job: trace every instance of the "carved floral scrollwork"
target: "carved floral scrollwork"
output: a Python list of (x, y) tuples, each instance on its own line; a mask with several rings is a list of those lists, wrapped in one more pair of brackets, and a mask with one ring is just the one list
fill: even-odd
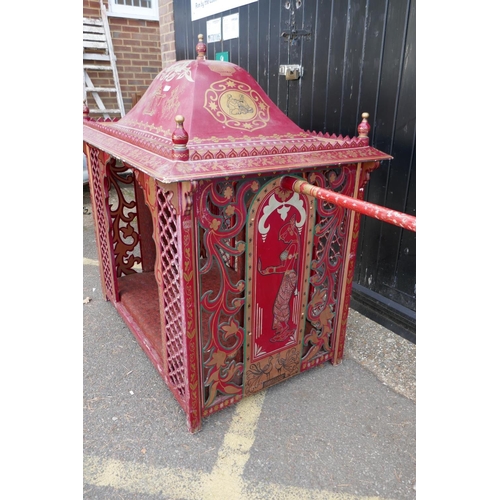
[[(252, 363), (248, 369), (247, 376), (248, 393), (254, 393), (261, 389), (269, 386), (295, 374), (298, 365), (299, 357), (298, 348), (286, 350), (284, 354), (279, 352), (275, 355), (271, 355), (261, 362)], [(273, 362), (273, 357), (276, 360)]]
[(127, 166), (117, 166), (115, 158), (110, 158), (107, 165), (108, 171), (108, 179), (110, 186), (114, 186), (117, 199), (116, 203), (110, 204), (110, 214), (113, 228), (112, 232), (114, 236), (114, 252), (118, 278), (119, 277), (137, 272), (133, 269), (134, 264), (138, 264), (142, 261), (139, 256), (134, 255), (134, 251), (139, 242), (139, 236), (132, 223), (136, 219), (137, 213), (136, 202), (134, 197), (128, 201), (122, 184), (134, 186), (134, 175), (131, 173), (127, 173)]
[[(202, 327), (208, 332), (203, 350), (206, 354), (203, 361), (206, 393), (205, 408), (235, 395), (242, 394), (242, 380), (243, 365), (241, 358), (244, 335), (241, 314), (245, 299), (245, 282), (240, 273), (236, 271), (235, 260), (242, 256), (246, 249), (245, 242), (238, 239), (245, 227), (247, 214), (245, 196), (250, 192), (255, 192), (260, 185), (254, 181), (245, 181), (238, 183), (213, 181), (200, 184), (197, 205), (199, 223), (203, 233), (203, 257), (200, 272), (202, 285), (201, 298), (201, 306), (204, 318)], [(203, 286), (204, 280), (211, 285)]]
[[(316, 250), (311, 266), (311, 278), (312, 294), (307, 309), (307, 318), (313, 327), (304, 338), (303, 362), (308, 362), (323, 354), (331, 352), (335, 318), (338, 313), (339, 275), (346, 257), (343, 248), (347, 235), (347, 209), (320, 200), (317, 205), (318, 221), (315, 230), (314, 246)], [(346, 166), (309, 175), (309, 182), (320, 187), (343, 193), (353, 193), (355, 178), (355, 170)]]

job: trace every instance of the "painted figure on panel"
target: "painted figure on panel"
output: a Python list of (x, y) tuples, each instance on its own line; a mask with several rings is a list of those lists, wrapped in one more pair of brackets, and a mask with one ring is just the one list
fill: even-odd
[(233, 116), (234, 115), (245, 114), (254, 112), (253, 108), (246, 103), (243, 95), (241, 93), (238, 98), (233, 98), (230, 93), (227, 97), (227, 106)]
[(297, 294), (297, 263), (299, 255), (299, 235), (296, 224), (295, 215), (289, 222), (282, 226), (279, 232), (279, 240), (288, 244), (285, 250), (281, 253), (280, 257), (281, 263), (276, 266), (270, 266), (262, 270), (260, 258), (258, 262), (258, 270), (263, 275), (274, 274), (278, 273), (283, 275), (280, 287), (274, 303), (273, 312), (273, 323), (272, 327), (277, 333), (269, 340), (273, 342), (279, 342), (287, 340), (290, 336), (294, 334), (297, 325), (291, 321), (291, 304), (292, 294)]

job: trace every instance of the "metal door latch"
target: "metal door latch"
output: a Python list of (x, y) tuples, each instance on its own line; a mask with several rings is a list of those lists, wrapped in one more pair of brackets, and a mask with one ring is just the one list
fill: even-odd
[(306, 40), (310, 40), (312, 35), (311, 31), (301, 29), (297, 30), (295, 29), (295, 25), (294, 23), (289, 31), (283, 31), (280, 36), (286, 39), (290, 45), (296, 45), (300, 37), (304, 37)]
[(303, 76), (303, 66), (299, 65), (280, 65), (279, 70), (279, 74), (285, 76), (286, 80), (296, 80), (300, 77)]

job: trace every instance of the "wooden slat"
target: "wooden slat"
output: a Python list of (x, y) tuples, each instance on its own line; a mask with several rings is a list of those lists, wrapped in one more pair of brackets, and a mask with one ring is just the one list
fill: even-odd
[(89, 109), (89, 112), (92, 113), (100, 113), (98, 114), (106, 113), (121, 114), (121, 110), (119, 109)]
[(101, 25), (101, 27), (95, 26), (90, 26), (84, 25), (83, 28), (83, 33), (91, 33), (104, 34), (104, 29)]
[(116, 88), (110, 87), (86, 87), (86, 91), (91, 92), (116, 92), (117, 90)]
[(102, 19), (94, 18), (83, 18), (83, 24), (91, 25), (96, 26), (103, 26), (103, 22)]
[(83, 68), (83, 69), (87, 70), (87, 69), (99, 71), (105, 71), (114, 69), (110, 66), (94, 65), (85, 65), (84, 63)]
[(100, 34), (85, 33), (84, 31), (83, 36), (83, 38), (84, 40), (101, 42), (106, 42), (106, 38), (104, 33)]
[(93, 60), (98, 61), (96, 60), (103, 61), (110, 61), (111, 59), (109, 54), (105, 54), (88, 52), (87, 53), (83, 53), (83, 59), (86, 60)]
[(86, 42), (84, 39), (83, 43), (83, 47), (88, 49), (92, 49), (107, 50), (108, 48), (107, 44), (104, 42)]

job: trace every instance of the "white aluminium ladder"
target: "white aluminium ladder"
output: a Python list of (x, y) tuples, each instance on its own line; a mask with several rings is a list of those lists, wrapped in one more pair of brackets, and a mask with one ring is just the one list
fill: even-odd
[[(99, 114), (106, 118), (111, 118), (111, 115), (119, 115), (123, 117), (125, 113), (116, 64), (116, 58), (114, 54), (110, 30), (106, 13), (106, 9), (101, 0), (101, 19), (83, 18), (83, 99), (89, 108), (90, 113)], [(111, 72), (113, 85), (94, 86), (91, 77), (97, 82), (99, 78), (108, 71)], [(97, 108), (91, 108), (92, 103), (88, 101), (90, 93)]]

